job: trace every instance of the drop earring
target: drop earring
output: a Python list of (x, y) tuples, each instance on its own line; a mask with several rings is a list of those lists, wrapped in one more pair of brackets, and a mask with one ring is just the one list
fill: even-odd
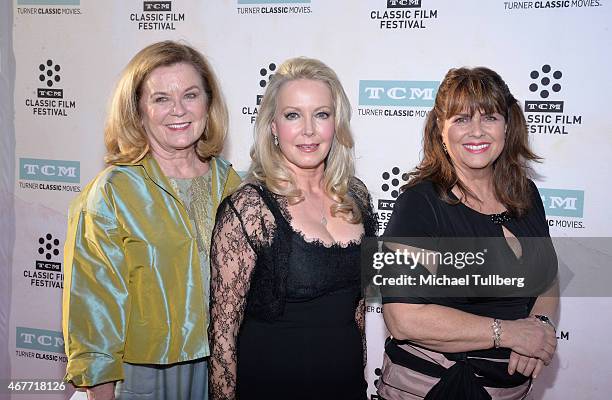
[(448, 154), (448, 150), (446, 145), (443, 141), (442, 144), (442, 146), (445, 153)]
[(273, 134), (273, 139), (274, 145), (278, 147), (279, 145), (279, 143), (278, 136)]

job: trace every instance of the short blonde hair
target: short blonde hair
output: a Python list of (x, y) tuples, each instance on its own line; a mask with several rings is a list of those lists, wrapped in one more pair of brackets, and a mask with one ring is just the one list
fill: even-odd
[(247, 180), (261, 182), (273, 192), (287, 197), (290, 203), (294, 204), (303, 200), (302, 192), (297, 188), (291, 171), (284, 163), (280, 148), (274, 144), (271, 126), (276, 114), (278, 96), (281, 88), (286, 82), (302, 79), (323, 81), (331, 90), (335, 123), (335, 133), (329, 153), (325, 161), (324, 184), (325, 191), (336, 203), (331, 208), (332, 215), (341, 214), (348, 222), (357, 223), (361, 221), (361, 213), (353, 200), (347, 194), (350, 179), (354, 177), (354, 142), (350, 128), (351, 108), (348, 98), (335, 72), (321, 61), (303, 57), (288, 59), (281, 65), (271, 79), (263, 96), (255, 125), (255, 141), (250, 153), (252, 161)]
[(193, 66), (200, 75), (207, 98), (208, 110), (207, 122), (195, 149), (200, 159), (207, 160), (211, 157), (217, 155), (222, 151), (228, 125), (228, 112), (216, 77), (210, 65), (202, 54), (190, 46), (171, 41), (163, 41), (147, 46), (136, 54), (130, 61), (122, 73), (112, 96), (110, 107), (105, 126), (105, 143), (107, 151), (105, 160), (108, 164), (136, 162), (145, 156), (150, 150), (149, 144), (146, 133), (141, 123), (141, 112), (139, 108), (139, 102), (142, 92), (143, 84), (154, 69), (179, 63), (185, 63)]

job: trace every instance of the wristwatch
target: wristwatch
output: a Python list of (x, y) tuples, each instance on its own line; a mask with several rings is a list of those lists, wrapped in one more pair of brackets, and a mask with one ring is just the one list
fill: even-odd
[(554, 324), (550, 319), (550, 318), (545, 315), (543, 315), (535, 314), (534, 317), (542, 322), (542, 323), (550, 325), (554, 330), (556, 334), (556, 332), (557, 330), (555, 325)]

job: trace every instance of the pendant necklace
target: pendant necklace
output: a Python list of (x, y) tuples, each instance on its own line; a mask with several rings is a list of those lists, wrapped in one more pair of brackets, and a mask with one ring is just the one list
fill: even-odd
[(320, 222), (325, 228), (327, 224), (327, 220), (325, 216), (324, 202), (324, 198), (323, 197), (321, 204), (321, 218)]

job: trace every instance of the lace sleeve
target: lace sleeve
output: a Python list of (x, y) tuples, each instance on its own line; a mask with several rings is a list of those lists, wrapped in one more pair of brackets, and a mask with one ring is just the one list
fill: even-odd
[(350, 182), (349, 187), (349, 193), (354, 199), (362, 213), (362, 222), (364, 226), (365, 235), (369, 237), (377, 236), (378, 226), (377, 214), (375, 213), (370, 194), (365, 184), (360, 179), (353, 177)]
[[(349, 185), (349, 192), (357, 204), (362, 214), (362, 220), (366, 237), (372, 237), (377, 236), (378, 226), (377, 217), (374, 211), (370, 194), (365, 184), (359, 179), (354, 176)], [(366, 333), (365, 330), (365, 296), (360, 299), (355, 312), (355, 320), (361, 335), (363, 350), (363, 362), (365, 367), (367, 360)]]
[(211, 239), (211, 326), (210, 393), (213, 400), (224, 400), (235, 399), (237, 359), (236, 339), (243, 318), (251, 276), (257, 260), (257, 248), (267, 241), (271, 218), (262, 208), (262, 201), (254, 188), (245, 186), (221, 204)]
[(365, 326), (365, 299), (361, 298), (357, 305), (355, 313), (355, 320), (361, 336), (362, 341), (363, 359), (363, 365), (365, 366), (367, 362), (367, 348)]

